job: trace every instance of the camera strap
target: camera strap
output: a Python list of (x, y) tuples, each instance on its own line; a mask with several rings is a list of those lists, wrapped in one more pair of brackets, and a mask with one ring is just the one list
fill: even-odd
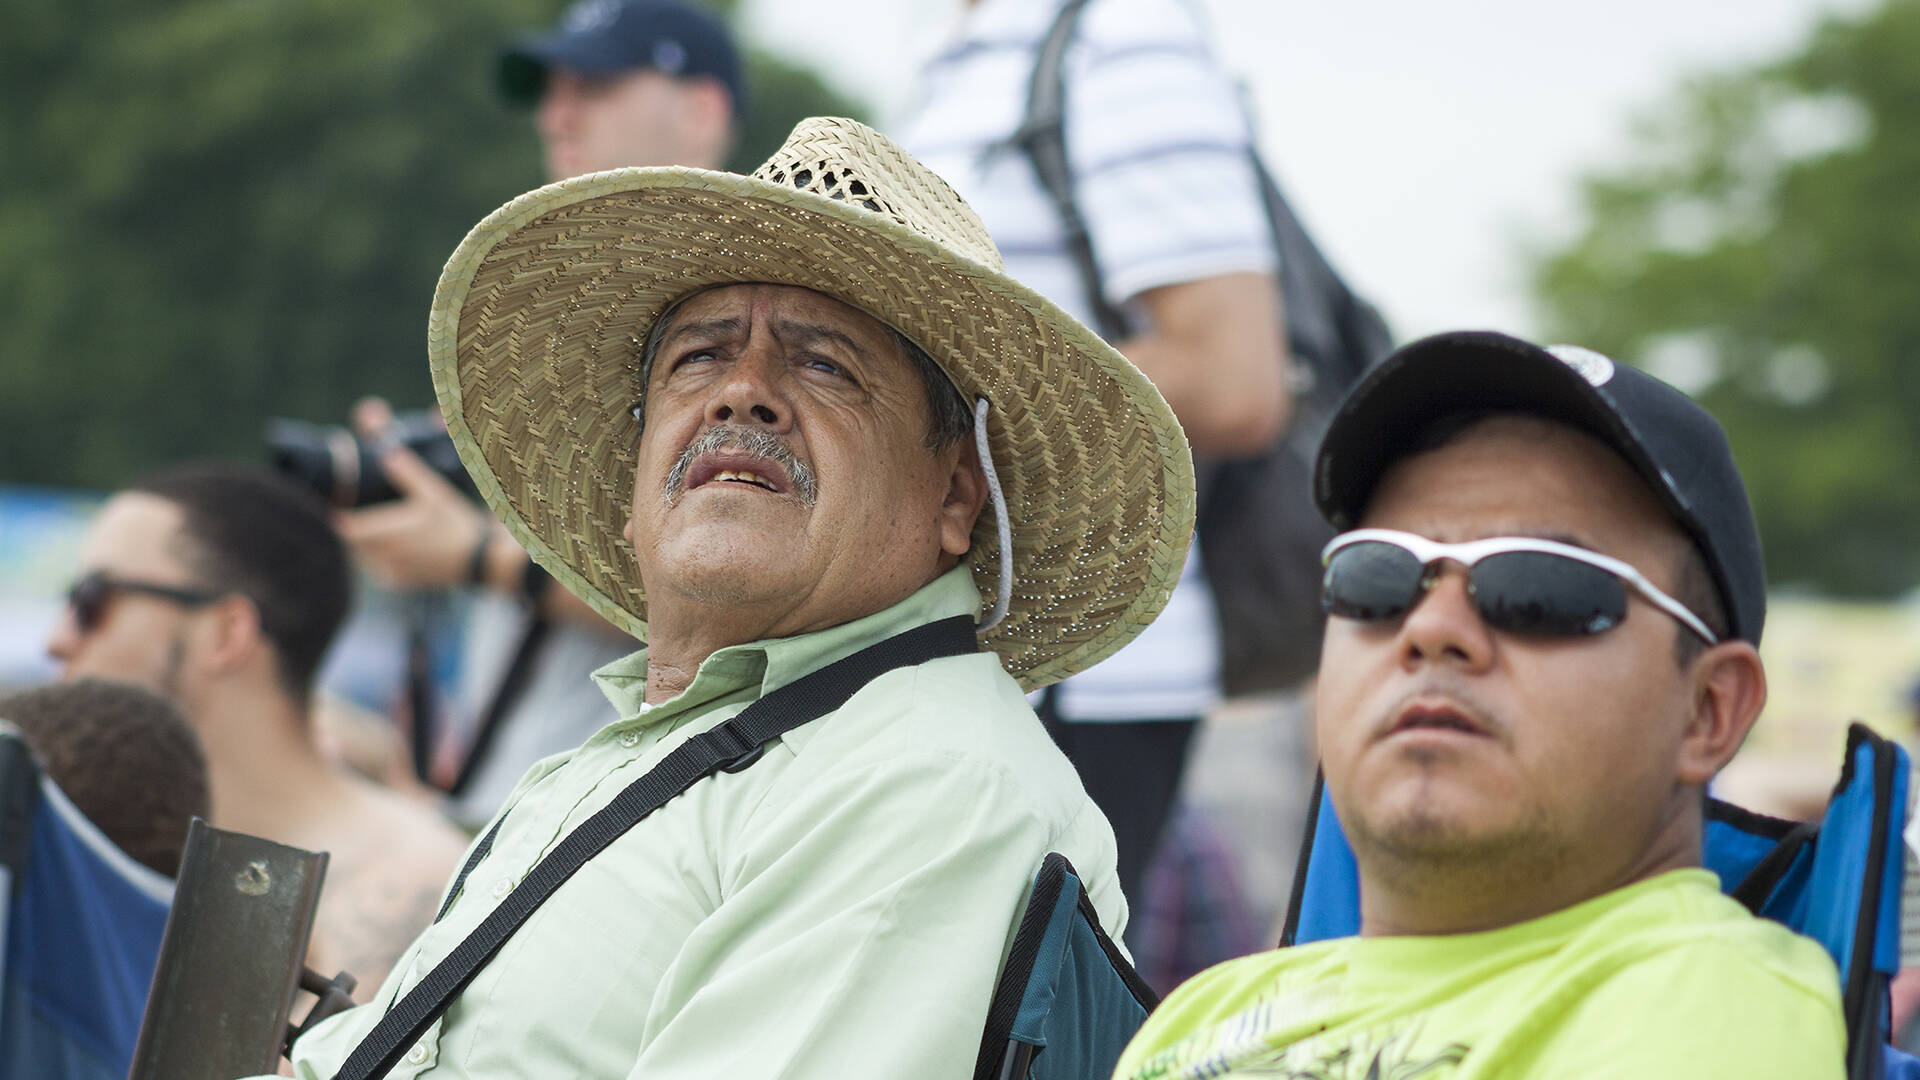
[(456, 776), (446, 793), (456, 799), (464, 795), (490, 757), (493, 746), (511, 710), (520, 703), (533, 676), (535, 664), (551, 632), (552, 621), (535, 610), (527, 619), (510, 659), (497, 687), (482, 712), (473, 737)]
[[(763, 696), (739, 714), (684, 742), (556, 845), (482, 923), (387, 1012), (348, 1057), (333, 1080), (369, 1080), (385, 1076), (533, 912), (577, 870), (649, 814), (706, 777), (720, 771), (737, 772), (758, 761), (769, 741), (841, 707), (860, 689), (887, 671), (978, 651), (973, 617), (962, 615), (919, 626), (869, 646)], [(497, 821), (458, 875), (440, 914), (444, 915), (501, 827)]]

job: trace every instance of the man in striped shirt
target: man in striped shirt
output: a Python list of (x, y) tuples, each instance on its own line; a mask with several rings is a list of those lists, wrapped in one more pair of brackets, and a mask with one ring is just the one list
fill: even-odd
[[(1063, 60), (1065, 152), (1107, 302), (1124, 313), (1130, 333), (1115, 345), (1155, 383), (1174, 410), (1198, 455), (1227, 456), (1256, 452), (1275, 440), (1288, 416), (1275, 254), (1251, 161), (1249, 127), (1235, 88), (1218, 65), (1194, 0), (1094, 0), (1086, 4)], [(1063, 6), (1062, 0), (971, 0), (955, 37), (925, 68), (902, 141), (915, 155), (949, 181), (983, 218), (1005, 258), (1008, 273), (1093, 326), (1088, 284), (1070, 253), (1064, 223), (1025, 154), (1010, 141), (1023, 119), (1038, 52)], [(1219, 697), (1218, 630), (1196, 546), (1172, 600), (1158, 621), (1119, 654), (1050, 690), (1038, 708), (1116, 829), (1123, 890), (1136, 896), (1173, 798), (1195, 722)]]

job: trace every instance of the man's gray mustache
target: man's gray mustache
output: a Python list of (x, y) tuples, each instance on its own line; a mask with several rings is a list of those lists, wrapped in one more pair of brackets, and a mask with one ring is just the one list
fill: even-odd
[(814, 506), (817, 496), (817, 481), (811, 468), (797, 457), (780, 438), (760, 428), (742, 426), (724, 425), (708, 429), (684, 449), (667, 476), (662, 496), (669, 507), (675, 505), (683, 494), (688, 473), (694, 461), (700, 456), (726, 448), (737, 448), (749, 454), (773, 461), (785, 469), (795, 494), (806, 507)]

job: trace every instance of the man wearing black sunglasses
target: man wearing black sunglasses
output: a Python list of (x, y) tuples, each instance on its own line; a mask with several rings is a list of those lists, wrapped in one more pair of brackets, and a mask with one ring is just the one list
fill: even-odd
[(152, 473), (109, 499), (91, 524), (81, 552), (82, 574), (68, 592), (68, 608), (47, 642), (66, 682), (91, 677), (139, 686), (171, 700), (193, 725), (206, 751), (213, 824), (332, 855), (317, 915), (311, 962), (316, 969), (352, 971), (369, 993), (407, 942), (432, 916), (437, 894), (464, 846), (464, 838), (424, 804), (348, 776), (322, 756), (313, 725), (314, 685), (322, 659), (347, 613), (350, 583), (346, 551), (318, 499), (265, 470), (209, 462)]
[(1327, 546), (1323, 601), (1328, 613), (1315, 710), (1326, 785), (1359, 865), (1361, 936), (1300, 946), (1224, 964), (1180, 987), (1136, 1038), (1115, 1075), (1172, 1078), (1242, 1074), (1329, 1077), (1840, 1077), (1845, 1045), (1834, 966), (1817, 944), (1746, 914), (1700, 865), (1704, 787), (1739, 747), (1766, 699), (1758, 645), (1766, 604), (1758, 534), (1723, 432), (1707, 412), (1664, 383), (1581, 348), (1536, 346), (1496, 333), (1454, 333), (1418, 341), (1388, 359), (1359, 385), (1333, 421), (1317, 460), (1316, 501), (1341, 533)]

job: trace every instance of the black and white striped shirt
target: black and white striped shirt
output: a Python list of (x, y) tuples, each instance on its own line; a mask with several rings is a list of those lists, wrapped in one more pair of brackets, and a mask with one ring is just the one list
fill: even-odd
[[(1249, 157), (1249, 127), (1234, 84), (1219, 66), (1199, 13), (1189, 0), (1095, 0), (1087, 6), (1064, 60), (1066, 152), (1107, 298), (1142, 326), (1146, 314), (1131, 300), (1147, 290), (1236, 272), (1273, 270), (1277, 262)], [(956, 38), (925, 67), (900, 141), (920, 160), (948, 180), (984, 219), (1012, 275), (1091, 325), (1085, 286), (1066, 248), (1063, 225), (1023, 153), (1006, 145), (1022, 119), (1037, 52), (1060, 7), (1042, 0), (982, 0), (968, 12)], [(1122, 720), (1199, 715), (1218, 698), (1218, 650), (1213, 605), (1195, 556), (1163, 615), (1121, 653), (1062, 685), (1059, 711), (1074, 720)]]

